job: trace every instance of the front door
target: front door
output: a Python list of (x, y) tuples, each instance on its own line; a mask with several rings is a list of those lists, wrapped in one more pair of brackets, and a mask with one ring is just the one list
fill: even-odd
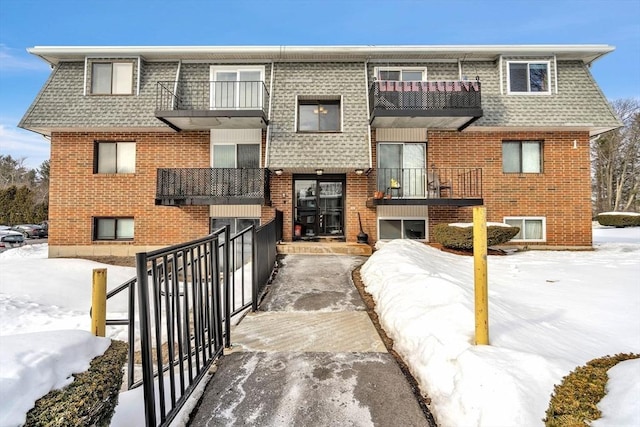
[(344, 237), (344, 194), (345, 180), (343, 176), (328, 177), (295, 177), (294, 182), (294, 198), (295, 202), (294, 213), (294, 240), (309, 240), (321, 237)]

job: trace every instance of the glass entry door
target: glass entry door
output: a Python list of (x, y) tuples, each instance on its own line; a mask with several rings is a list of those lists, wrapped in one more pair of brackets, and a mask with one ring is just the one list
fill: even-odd
[(328, 177), (323, 179), (309, 178), (295, 178), (294, 183), (294, 198), (295, 202), (294, 213), (294, 240), (311, 239), (323, 236), (344, 237), (344, 188), (345, 182), (343, 177), (335, 178)]

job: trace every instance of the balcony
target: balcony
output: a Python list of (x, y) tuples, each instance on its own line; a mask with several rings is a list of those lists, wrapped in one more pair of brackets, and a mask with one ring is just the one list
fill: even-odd
[(371, 127), (377, 128), (419, 128), (448, 129), (462, 130), (481, 117), (483, 113), (481, 106), (481, 86), (479, 81), (432, 82), (416, 81), (376, 81), (370, 86), (369, 97)]
[(267, 114), (267, 108), (269, 101), (269, 94), (263, 81), (161, 81), (157, 83), (155, 116), (175, 130), (241, 129), (258, 128), (266, 128), (268, 123)]
[(157, 186), (155, 204), (167, 206), (238, 204), (255, 204), (270, 205), (269, 178), (269, 169), (203, 168), (172, 168), (170, 169), (157, 169)]
[(369, 200), (367, 204), (371, 207), (379, 205), (430, 205), (453, 206), (474, 206), (483, 204), (482, 189), (482, 169), (478, 168), (381, 168), (376, 171), (378, 193), (384, 193), (382, 198), (375, 197)]

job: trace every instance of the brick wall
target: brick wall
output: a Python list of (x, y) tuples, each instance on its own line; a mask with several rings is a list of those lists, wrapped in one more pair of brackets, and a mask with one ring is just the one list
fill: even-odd
[[(209, 131), (201, 132), (100, 133), (54, 132), (51, 141), (50, 220), (49, 246), (53, 247), (73, 245), (126, 245), (140, 247), (169, 245), (200, 237), (208, 233), (208, 206), (171, 207), (155, 206), (156, 170), (163, 167), (209, 167)], [(132, 174), (94, 174), (94, 141), (136, 142), (136, 172)], [(134, 216), (135, 236), (132, 242), (93, 242), (92, 218), (97, 216)]]
[[(433, 164), (437, 167), (481, 167), (483, 171), (483, 192), (488, 221), (503, 222), (504, 216), (546, 216), (547, 240), (543, 245), (562, 246), (592, 246), (589, 136), (587, 132), (464, 132), (430, 131), (428, 135), (428, 165)], [(502, 140), (543, 140), (543, 171), (539, 174), (506, 174), (502, 172)], [(472, 221), (472, 208), (456, 208), (430, 207), (430, 226), (443, 222), (458, 221)], [(578, 148), (573, 148), (575, 140)]]

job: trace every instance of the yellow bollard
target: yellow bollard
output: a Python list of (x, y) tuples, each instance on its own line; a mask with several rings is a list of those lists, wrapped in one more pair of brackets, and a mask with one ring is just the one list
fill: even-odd
[(93, 269), (92, 296), (91, 332), (96, 336), (105, 337), (106, 321), (106, 293), (107, 273), (107, 269), (103, 268), (103, 269)]
[(474, 264), (475, 311), (475, 345), (489, 345), (488, 317), (487, 262), (487, 241), (486, 208), (483, 206), (473, 208), (473, 242)]

